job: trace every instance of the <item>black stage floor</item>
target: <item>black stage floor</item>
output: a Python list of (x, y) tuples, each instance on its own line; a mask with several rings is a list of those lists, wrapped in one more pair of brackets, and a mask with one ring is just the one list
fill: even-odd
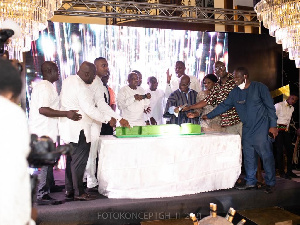
[[(175, 218), (178, 219), (187, 217), (191, 213), (195, 213), (200, 218), (209, 215), (209, 204), (213, 203), (217, 204), (219, 215), (224, 215), (231, 206), (238, 211), (241, 210), (263, 208), (277, 206), (296, 214), (300, 216), (300, 182), (278, 178), (275, 192), (271, 194), (267, 194), (262, 190), (246, 190), (242, 191), (234, 189), (216, 191), (184, 196), (167, 198), (147, 199), (109, 199), (99, 194), (96, 194), (98, 198), (96, 200), (84, 202), (73, 201), (58, 205), (42, 206), (34, 205), (38, 211), (37, 224), (47, 225), (50, 224), (57, 225), (64, 224), (83, 224), (87, 225), (92, 224), (115, 225), (124, 224), (136, 225), (143, 221), (159, 220)], [(64, 174), (64, 170), (55, 171), (56, 185), (62, 185)], [(64, 199), (64, 192), (50, 194), (53, 197), (62, 200)]]

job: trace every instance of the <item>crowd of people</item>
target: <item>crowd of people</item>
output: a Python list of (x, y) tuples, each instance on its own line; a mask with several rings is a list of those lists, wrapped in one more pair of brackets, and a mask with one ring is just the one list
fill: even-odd
[[(139, 71), (135, 70), (129, 73), (127, 78), (128, 84), (121, 88), (117, 94), (108, 86), (110, 73), (107, 60), (101, 56), (91, 63), (86, 61), (82, 63), (76, 75), (71, 75), (63, 81), (60, 96), (53, 85), (59, 78), (59, 69), (54, 62), (46, 61), (42, 64), (41, 69), (43, 79), (33, 89), (31, 96), (30, 110), (28, 122), (29, 132), (26, 127), (27, 122), (24, 113), (13, 103), (20, 93), (20, 77), (11, 64), (4, 60), (0, 60), (0, 104), (7, 109), (3, 115), (1, 124), (7, 124), (10, 130), (14, 124), (20, 128), (0, 133), (8, 141), (3, 144), (7, 148), (14, 144), (20, 152), (16, 153), (8, 152), (15, 161), (20, 157), (19, 164), (23, 166), (23, 173), (27, 165), (26, 158), (29, 151), (29, 133), (33, 133), (39, 136), (49, 136), (55, 142), (58, 134), (64, 143), (69, 143), (74, 149), (66, 158), (65, 181), (65, 196), (67, 200), (88, 201), (95, 198), (86, 192), (85, 182), (88, 189), (97, 191), (98, 183), (96, 176), (96, 161), (99, 149), (99, 135), (113, 135), (113, 127), (120, 126), (126, 127), (152, 125), (159, 125), (165, 123), (176, 124), (189, 123), (200, 124), (204, 132), (221, 132), (240, 135), (242, 144), (243, 163), (245, 171), (245, 182), (237, 183), (236, 188), (241, 190), (257, 188), (258, 182), (256, 172), (261, 158), (265, 174), (265, 181), (264, 192), (273, 193), (276, 181), (275, 158), (280, 177), (287, 179), (298, 176), (292, 172), (293, 151), (291, 138), (288, 132), (291, 118), (294, 110), (293, 106), (298, 100), (298, 95), (292, 93), (288, 99), (275, 105), (266, 85), (249, 79), (250, 75), (245, 67), (240, 67), (234, 70), (233, 74), (227, 72), (225, 64), (218, 60), (214, 65), (214, 74), (207, 74), (202, 81), (203, 85), (196, 77), (185, 74), (185, 63), (178, 60), (175, 65), (176, 78), (166, 71), (167, 81), (165, 91), (158, 89), (157, 77), (151, 76), (146, 80), (149, 87), (146, 91), (141, 87), (143, 76)], [(45, 166), (40, 169), (36, 203), (41, 204), (61, 204), (64, 202), (51, 198), (50, 193), (58, 189), (54, 182), (53, 167)], [(28, 207), (19, 218), (25, 221), (30, 221), (29, 193), (22, 196), (27, 198), (21, 203)], [(27, 187), (21, 192), (26, 192), (29, 186), (29, 178), (20, 173), (20, 178), (18, 182), (22, 182)], [(13, 136), (24, 137), (24, 133), (27, 138), (22, 138), (22, 145), (12, 140)], [(286, 173), (284, 163), (283, 146), (287, 151)], [(273, 153), (273, 141), (276, 145), (276, 154)], [(8, 73), (11, 77), (4, 84), (2, 80), (7, 79)], [(11, 121), (12, 115), (17, 115), (15, 119)]]

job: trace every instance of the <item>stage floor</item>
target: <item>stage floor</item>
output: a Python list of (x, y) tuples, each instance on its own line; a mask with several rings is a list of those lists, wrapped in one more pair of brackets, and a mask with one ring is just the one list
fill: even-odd
[[(190, 213), (195, 213), (199, 219), (209, 215), (209, 204), (213, 203), (217, 204), (218, 210), (218, 215), (224, 215), (231, 206), (238, 211), (250, 209), (266, 208), (276, 206), (284, 209), (300, 216), (300, 178), (288, 180), (277, 177), (277, 183), (275, 192), (271, 194), (264, 193), (263, 190), (242, 190), (230, 189), (176, 197), (166, 198), (144, 199), (109, 199), (97, 193), (92, 194), (97, 195), (97, 199), (92, 201), (82, 202), (76, 201), (66, 202), (60, 205), (41, 206), (34, 204), (38, 211), (37, 224), (48, 225), (54, 225), (66, 224), (70, 225), (81, 224), (88, 225), (92, 224), (115, 225), (123, 224), (132, 225), (136, 225), (143, 221), (161, 220), (168, 219), (182, 219), (189, 216)], [(64, 170), (55, 170), (54, 174), (57, 185), (64, 185)], [(50, 194), (53, 197), (64, 201), (64, 192)], [(300, 171), (293, 171), (299, 175)], [(246, 223), (246, 225), (251, 225), (254, 223)]]

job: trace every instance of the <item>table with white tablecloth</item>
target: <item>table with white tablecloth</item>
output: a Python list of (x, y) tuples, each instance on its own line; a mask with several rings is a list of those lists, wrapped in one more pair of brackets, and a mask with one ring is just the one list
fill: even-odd
[(98, 170), (97, 174), (99, 185), (99, 192), (109, 198), (154, 198), (180, 196), (190, 194), (232, 188), (239, 176), (241, 171), (241, 140), (239, 135), (215, 133), (200, 135), (188, 135), (172, 136), (150, 137), (126, 138), (119, 138), (112, 136), (100, 136), (100, 144)]

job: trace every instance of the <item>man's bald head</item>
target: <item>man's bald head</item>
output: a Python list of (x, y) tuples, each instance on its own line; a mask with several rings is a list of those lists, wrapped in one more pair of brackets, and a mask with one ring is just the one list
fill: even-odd
[(47, 80), (52, 83), (58, 80), (59, 78), (59, 74), (57, 65), (54, 62), (50, 61), (46, 61), (41, 65), (41, 69), (44, 81), (45, 80)]
[(94, 64), (86, 61), (85, 61), (80, 65), (79, 72), (78, 70), (77, 74), (85, 83), (90, 84), (92, 83), (95, 77), (96, 73), (96, 68)]
[(182, 75), (180, 79), (179, 88), (182, 92), (187, 93), (189, 89), (190, 81), (190, 77), (186, 75)]
[(131, 89), (135, 89), (137, 88), (139, 79), (137, 74), (133, 72), (131, 72), (130, 74), (129, 72), (128, 79), (129, 86)]

